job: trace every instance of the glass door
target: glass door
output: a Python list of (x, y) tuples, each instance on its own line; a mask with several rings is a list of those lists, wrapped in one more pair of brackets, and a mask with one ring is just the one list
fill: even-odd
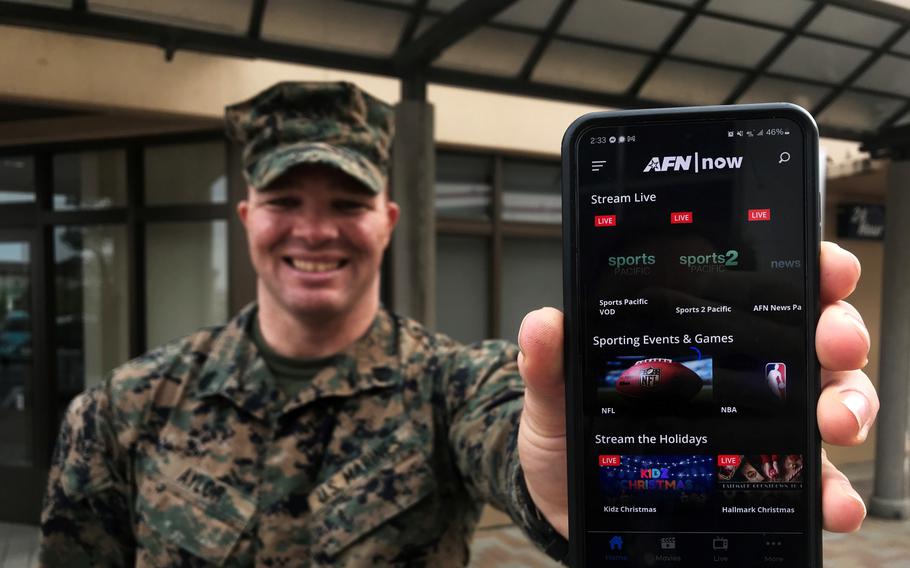
[(5, 150), (0, 154), (0, 522), (38, 523), (48, 470), (62, 415), (75, 395), (102, 383), (115, 367), (159, 344), (227, 318), (228, 282), (248, 286), (249, 268), (228, 271), (234, 227), (226, 221), (234, 214), (228, 205), (228, 188), (239, 196), (245, 190), (220, 133), (180, 134), (175, 136), (57, 144)]
[(0, 240), (0, 465), (28, 465), (30, 461), (30, 449), (32, 445), (28, 426), (30, 422), (30, 407), (27, 403), (33, 370), (32, 318), (31, 285), (31, 247), (29, 241), (15, 240)]
[(30, 231), (0, 231), (0, 486), (16, 489), (12, 491), (0, 491), (0, 509), (5, 520), (34, 522), (37, 518), (46, 470), (42, 465), (41, 453), (46, 451), (47, 440), (39, 440), (39, 418), (43, 411), (43, 405), (35, 403), (44, 381), (36, 381), (36, 328), (41, 316), (36, 312), (35, 287), (35, 253)]

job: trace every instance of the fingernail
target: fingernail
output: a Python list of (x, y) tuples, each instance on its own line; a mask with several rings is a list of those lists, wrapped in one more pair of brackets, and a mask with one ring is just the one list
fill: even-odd
[(865, 518), (867, 510), (865, 503), (861, 496), (856, 491), (849, 482), (850, 481), (846, 481), (841, 483), (843, 489), (845, 494), (856, 501), (860, 504), (863, 510), (863, 517)]
[(861, 315), (858, 311), (844, 310), (844, 314), (855, 322), (865, 327), (865, 323)]
[(840, 246), (839, 244), (835, 243), (838, 247), (843, 255), (846, 255), (850, 257), (851, 261), (856, 267), (858, 273), (861, 272), (861, 264), (857, 256), (850, 251)]
[(523, 355), (523, 351), (521, 343), (522, 331), (525, 321), (530, 314), (526, 314), (522, 320), (519, 328), (517, 336), (517, 341), (519, 350)]
[(857, 314), (845, 309), (842, 313), (850, 322), (865, 343), (867, 347), (871, 345), (871, 339), (864, 322), (861, 317)]
[(871, 426), (871, 421), (869, 418), (871, 414), (871, 408), (868, 399), (861, 393), (857, 391), (847, 391), (842, 394), (841, 402), (853, 415), (856, 419), (859, 430), (857, 436), (858, 439), (865, 440)]

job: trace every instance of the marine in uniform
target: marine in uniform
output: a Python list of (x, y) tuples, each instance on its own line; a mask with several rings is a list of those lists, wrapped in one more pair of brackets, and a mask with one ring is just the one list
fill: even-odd
[[(42, 528), (41, 560), (44, 565), (231, 566), (413, 565), (462, 566), (468, 559), (468, 543), (484, 501), (510, 513), (542, 543), (561, 539), (538, 515), (525, 490), (515, 446), (523, 389), (516, 365), (517, 347), (497, 340), (466, 347), (380, 308), (365, 333), (338, 354), (306, 359), (287, 357), (270, 348), (260, 325), (259, 305), (253, 303), (222, 328), (203, 330), (153, 351), (115, 370), (104, 384), (77, 396), (66, 414), (53, 463)], [(245, 173), (252, 192), (263, 193), (291, 169), (323, 177), (327, 166), (344, 173), (369, 197), (386, 191), (392, 112), (388, 106), (349, 84), (284, 83), (227, 110), (228, 135), (244, 144)], [(295, 196), (279, 190), (261, 205), (280, 217)], [(320, 250), (319, 236), (302, 235), (312, 250)], [(343, 208), (361, 207), (356, 194)], [(378, 273), (368, 273), (370, 285)]]
[[(55, 452), (42, 517), (40, 553), (41, 566), (462, 566), (468, 562), (468, 545), (484, 501), (506, 512), (538, 546), (560, 560), (566, 550), (565, 449), (561, 365), (561, 321), (553, 309), (528, 319), (521, 337), (522, 354), (513, 343), (491, 341), (465, 346), (384, 309), (378, 303), (378, 267), (399, 212), (386, 193), (393, 117), (389, 106), (347, 83), (282, 83), (226, 110), (228, 135), (243, 145), (244, 174), (251, 189), (237, 210), (247, 230), (257, 280), (257, 300), (223, 326), (202, 330), (150, 352), (114, 370), (108, 380), (74, 398), (65, 416)], [(876, 406), (874, 391), (848, 380)], [(832, 527), (849, 530), (850, 519)]]

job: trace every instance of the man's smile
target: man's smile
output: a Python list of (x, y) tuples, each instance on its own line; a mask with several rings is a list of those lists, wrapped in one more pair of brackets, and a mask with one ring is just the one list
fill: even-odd
[(299, 271), (312, 273), (327, 272), (339, 269), (346, 265), (348, 261), (344, 259), (327, 261), (314, 261), (291, 258), (292, 257), (285, 257), (284, 260), (286, 264)]

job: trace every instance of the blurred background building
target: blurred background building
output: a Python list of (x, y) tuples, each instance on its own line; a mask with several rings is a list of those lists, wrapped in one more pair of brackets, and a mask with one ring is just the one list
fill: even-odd
[[(867, 373), (879, 384), (885, 257), (885, 196), (900, 193), (910, 107), (910, 11), (904, 2), (866, 0), (210, 0), (0, 0), (0, 487), (17, 489), (0, 491), (0, 522), (36, 523), (48, 463), (61, 413), (75, 393), (100, 381), (115, 366), (149, 348), (203, 326), (223, 322), (254, 297), (254, 277), (233, 206), (245, 192), (236, 149), (223, 137), (222, 108), (283, 80), (350, 80), (398, 107), (399, 141), (395, 151), (393, 194), (403, 207), (403, 221), (385, 269), (384, 302), (466, 342), (493, 336), (514, 339), (523, 314), (542, 305), (561, 306), (560, 141), (565, 128), (581, 113), (613, 108), (790, 100), (812, 111), (820, 124), (825, 172), (824, 236), (857, 254), (863, 265), (863, 280), (851, 299), (865, 317), (874, 342)], [(833, 460), (871, 478), (876, 432), (863, 447), (828, 449)], [(897, 371), (888, 404), (902, 404), (891, 440), (903, 465), (906, 434), (906, 373)], [(906, 509), (906, 491), (887, 496), (886, 511)], [(904, 342), (910, 338), (899, 322), (885, 323)], [(892, 292), (894, 305), (908, 311), (910, 306)], [(491, 512), (485, 523), (505, 522)]]

